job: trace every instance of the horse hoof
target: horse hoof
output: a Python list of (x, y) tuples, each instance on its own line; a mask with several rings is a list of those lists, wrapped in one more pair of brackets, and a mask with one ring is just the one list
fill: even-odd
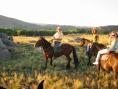
[(54, 66), (52, 64), (49, 65)]
[(56, 65), (53, 65), (53, 67), (56, 67)]
[(76, 65), (75, 70), (78, 70), (78, 67)]
[(93, 66), (93, 64), (92, 63), (88, 63), (87, 66)]
[(70, 69), (70, 66), (67, 66), (66, 69)]
[(48, 67), (44, 67), (44, 70), (48, 69), (46, 68)]

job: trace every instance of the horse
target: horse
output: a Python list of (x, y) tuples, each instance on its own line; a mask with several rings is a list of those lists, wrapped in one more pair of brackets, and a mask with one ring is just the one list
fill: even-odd
[(5, 88), (1, 86), (0, 85), (0, 89), (7, 89)]
[(47, 68), (47, 64), (49, 57), (51, 60), (50, 59), (50, 64), (52, 67), (52, 63), (53, 59), (59, 57), (63, 55), (66, 56), (66, 57), (68, 61), (67, 66), (66, 64), (66, 68), (70, 68), (70, 63), (71, 59), (70, 54), (73, 53), (74, 62), (75, 66), (75, 68), (76, 70), (78, 65), (79, 61), (78, 63), (78, 58), (76, 52), (76, 48), (75, 50), (74, 46), (71, 45), (66, 43), (62, 43), (60, 46), (61, 51), (58, 53), (58, 56), (57, 54), (55, 55), (54, 49), (50, 42), (47, 41), (44, 37), (40, 37), (40, 39), (36, 42), (35, 47), (42, 47), (44, 51), (45, 55), (46, 62), (45, 63), (45, 70)]
[(117, 53), (113, 51), (108, 52), (110, 53), (102, 54), (100, 58), (99, 63), (97, 66), (97, 71), (98, 69), (99, 73), (101, 68), (107, 71), (113, 71), (114, 77), (114, 79), (117, 79), (118, 77), (118, 53)]
[(87, 39), (83, 38), (80, 38), (82, 39), (78, 42), (81, 44), (79, 44), (81, 47), (86, 46), (89, 44), (91, 44), (91, 48), (90, 46), (89, 49), (86, 53), (88, 57), (88, 61), (87, 65), (91, 65), (91, 59), (94, 55), (95, 58), (99, 50), (104, 49), (102, 48), (106, 48), (106, 46), (102, 44), (95, 42), (93, 42)]
[[(101, 68), (107, 71), (111, 71), (112, 70), (114, 74), (114, 79), (116, 79), (118, 75), (118, 53), (111, 51), (105, 54), (102, 54), (99, 61), (99, 64), (96, 66), (98, 71), (99, 71), (98, 73), (99, 75), (100, 71)], [(91, 43), (92, 45), (89, 51), (88, 50), (88, 54), (89, 58), (91, 58), (92, 55), (93, 57), (93, 54), (96, 58), (96, 54), (98, 51), (103, 49), (107, 47), (106, 46), (102, 44), (96, 43), (94, 43), (88, 40), (83, 38), (80, 43), (80, 46), (82, 46), (86, 44)], [(89, 63), (90, 61), (90, 59), (89, 59)]]
[(44, 80), (42, 80), (38, 86), (37, 89), (43, 89)]

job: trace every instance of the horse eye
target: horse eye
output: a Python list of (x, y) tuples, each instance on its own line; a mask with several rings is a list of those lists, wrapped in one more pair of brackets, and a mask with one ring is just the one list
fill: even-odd
[(44, 41), (40, 41), (43, 43), (44, 43)]

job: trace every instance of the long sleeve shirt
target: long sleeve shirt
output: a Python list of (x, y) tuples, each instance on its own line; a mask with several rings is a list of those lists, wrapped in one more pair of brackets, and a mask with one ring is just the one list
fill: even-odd
[(93, 42), (98, 42), (99, 36), (97, 34), (93, 34)]
[(53, 36), (54, 40), (62, 40), (63, 36), (63, 33), (61, 32), (56, 32)]
[(106, 46), (110, 49), (108, 50), (115, 51), (117, 48), (118, 50), (118, 39), (117, 38), (112, 40), (110, 45)]

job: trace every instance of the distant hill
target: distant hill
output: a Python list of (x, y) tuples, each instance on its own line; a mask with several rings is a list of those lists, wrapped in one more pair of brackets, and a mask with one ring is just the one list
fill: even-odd
[(103, 26), (97, 27), (101, 30), (105, 30), (112, 31), (118, 31), (118, 25), (111, 25), (107, 26)]
[[(56, 29), (54, 28), (58, 25), (54, 24), (38, 24), (30, 23), (19, 20), (12, 18), (0, 15), (0, 28), (19, 28), (33, 30), (39, 30), (43, 29), (41, 30), (45, 29), (49, 30), (50, 29)], [(62, 25), (63, 28), (66, 29), (74, 28), (75, 27), (71, 26)]]
[[(55, 24), (37, 24), (25, 22), (20, 20), (4, 16), (0, 15), (0, 28), (7, 28), (16, 29), (16, 28), (20, 29), (35, 30), (54, 30), (57, 25)], [(110, 25), (108, 26), (103, 26), (97, 27), (100, 33), (101, 32), (106, 33), (107, 32), (116, 30), (114, 31), (118, 31), (118, 25)], [(85, 30), (90, 30), (91, 28), (92, 27), (82, 26), (75, 26), (65, 25), (61, 25), (63, 29), (67, 31), (68, 30), (80, 29)]]
[(29, 23), (19, 20), (12, 18), (7, 17), (0, 15), (0, 28), (18, 28), (31, 29), (39, 29), (40, 27), (40, 26), (35, 24)]

